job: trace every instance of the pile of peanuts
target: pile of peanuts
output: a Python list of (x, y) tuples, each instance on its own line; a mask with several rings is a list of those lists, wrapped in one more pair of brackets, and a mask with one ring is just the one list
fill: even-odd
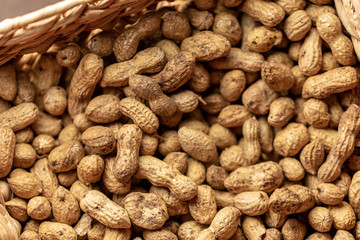
[(69, 44), (47, 52), (30, 68), (21, 68), (16, 62), (0, 66), (0, 239), (45, 240), (107, 239), (128, 240), (303, 240), (345, 240), (360, 239), (360, 99), (359, 71), (352, 42), (343, 30), (332, 0), (195, 0), (180, 11), (166, 7), (121, 19), (113, 30), (81, 35)]

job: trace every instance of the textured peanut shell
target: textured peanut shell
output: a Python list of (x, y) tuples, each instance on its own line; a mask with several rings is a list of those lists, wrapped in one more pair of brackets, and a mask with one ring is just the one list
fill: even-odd
[(23, 199), (16, 197), (9, 201), (5, 202), (4, 207), (5, 205), (6, 209), (11, 216), (17, 220), (21, 222), (26, 222), (29, 216), (28, 217), (27, 210), (27, 202)]
[(15, 145), (15, 135), (13, 131), (10, 128), (6, 127), (0, 127), (0, 140), (1, 138), (0, 145), (0, 160), (1, 164), (0, 171), (0, 178), (7, 176), (11, 170), (11, 169), (13, 165), (13, 160)]
[(226, 127), (230, 128), (235, 127), (242, 127), (246, 120), (250, 119), (253, 115), (252, 114), (247, 108), (242, 105), (234, 104), (230, 104), (232, 105), (225, 106), (220, 112), (217, 119), (217, 122), (223, 126)]
[(144, 240), (150, 240), (154, 239), (163, 240), (178, 240), (177, 236), (172, 232), (166, 228), (161, 228), (157, 230), (148, 231), (150, 230), (143, 232), (143, 236)]
[(14, 167), (29, 168), (33, 165), (37, 157), (37, 155), (33, 147), (29, 144), (23, 143), (19, 143), (21, 144), (16, 144), (14, 150), (14, 154), (13, 165)]
[(279, 94), (272, 89), (266, 84), (264, 80), (258, 80), (247, 88), (243, 93), (242, 96), (242, 101), (244, 105), (248, 110), (249, 111), (257, 115), (264, 115), (268, 113), (270, 106), (271, 102), (277, 98), (278, 98)]
[(41, 183), (40, 180), (35, 177), (32, 173), (28, 172), (23, 169), (17, 169), (11, 170), (13, 171), (9, 174), (9, 178), (7, 180), (13, 193), (17, 195), (17, 196), (25, 199), (29, 199), (40, 194), (42, 191)]
[(225, 169), (220, 166), (212, 165), (206, 169), (206, 180), (209, 185), (214, 189), (221, 189), (219, 190), (225, 189), (224, 182), (224, 181), (228, 176), (229, 175)]
[(304, 239), (307, 231), (306, 225), (302, 222), (299, 220), (295, 218), (291, 218), (286, 221), (282, 229), (282, 233), (283, 239)]
[(180, 171), (183, 175), (186, 172), (187, 168), (187, 160), (189, 157), (186, 153), (182, 152), (172, 152), (168, 154), (167, 154), (163, 160), (164, 162)]
[(316, 188), (314, 192), (315, 193), (317, 198), (323, 203), (329, 205), (336, 205), (340, 203), (342, 203), (341, 202), (345, 196), (344, 194), (339, 187), (334, 184), (330, 183), (320, 183)]
[(277, 152), (283, 156), (293, 156), (297, 154), (308, 142), (310, 138), (306, 128), (303, 124), (295, 123), (289, 123), (285, 128), (279, 131), (276, 135), (274, 139), (274, 148)]
[(68, 113), (73, 119), (75, 115), (84, 111), (91, 98), (97, 84), (100, 80), (102, 76), (104, 66), (103, 65), (103, 61), (97, 54), (89, 53), (82, 58), (72, 78), (69, 91), (68, 102)]
[(229, 53), (224, 57), (219, 58), (209, 62), (209, 66), (215, 69), (240, 69), (246, 72), (256, 72), (260, 70), (261, 68), (261, 64), (264, 60), (264, 58), (262, 54), (254, 52), (246, 51), (243, 50), (239, 48), (231, 48)]
[(151, 186), (149, 190), (150, 193), (153, 193), (157, 195), (166, 203), (167, 211), (169, 216), (173, 216), (187, 214), (189, 210), (187, 202), (185, 202), (180, 200), (166, 188), (161, 187)]
[(231, 173), (224, 183), (225, 187), (231, 192), (236, 193), (240, 193), (246, 191), (263, 191), (267, 193), (271, 192), (280, 186), (283, 182), (284, 178), (281, 167), (278, 163), (272, 162), (263, 162), (251, 166), (245, 167), (240, 167)]
[(306, 172), (311, 173), (309, 174), (315, 175), (318, 169), (324, 160), (325, 153), (324, 150), (324, 145), (321, 139), (314, 139), (316, 140), (310, 142), (309, 144), (305, 145), (300, 154), (300, 160)]
[(216, 236), (219, 240), (224, 240), (230, 238), (235, 232), (240, 221), (241, 212), (236, 208), (234, 207), (225, 207), (220, 210), (217, 213), (210, 225), (210, 230), (211, 228), (215, 232)]
[(285, 20), (284, 27), (284, 32), (289, 40), (295, 42), (300, 41), (307, 33), (310, 29), (312, 25), (311, 19), (310, 18), (306, 12), (307, 11), (301, 10), (299, 10), (294, 12)]
[(212, 27), (212, 26), (214, 22), (214, 17), (212, 13), (208, 11), (200, 11), (195, 8), (188, 8), (184, 12), (189, 21), (191, 25), (199, 30), (206, 30)]
[(175, 93), (170, 96), (177, 106), (177, 109), (182, 112), (184, 113), (188, 113), (193, 111), (198, 107), (199, 103), (198, 97), (193, 91), (189, 90), (182, 90), (180, 91)]
[(248, 240), (265, 239), (266, 229), (260, 218), (258, 217), (245, 216), (245, 217), (242, 221), (241, 225), (245, 235), (246, 236)]
[(309, 224), (310, 224), (312, 228), (319, 232), (328, 232), (331, 228), (333, 221), (333, 219), (331, 215), (330, 216), (330, 212), (327, 208), (323, 207), (315, 207), (309, 212), (308, 217)]
[(247, 43), (250, 49), (251, 50), (255, 52), (265, 52), (269, 51), (275, 46), (280, 44), (283, 38), (283, 35), (281, 31), (276, 29), (277, 28), (272, 28), (264, 26), (258, 26), (260, 27), (256, 27), (248, 33), (247, 39)]
[(358, 80), (357, 76), (356, 71), (353, 67), (340, 67), (331, 70), (327, 72), (310, 77), (306, 80), (303, 86), (302, 95), (303, 98), (308, 98), (312, 97), (320, 99), (324, 99), (332, 94), (344, 92), (344, 91), (355, 88), (358, 84)]
[(75, 240), (77, 239), (77, 235), (74, 229), (70, 226), (66, 224), (62, 223), (46, 221), (45, 221), (40, 224), (39, 230), (39, 234), (42, 240), (43, 239), (51, 239), (56, 240), (61, 239), (68, 240)]
[(113, 50), (115, 55), (118, 62), (121, 62), (129, 59), (136, 54), (138, 46), (140, 40), (144, 38), (152, 35), (156, 33), (160, 29), (161, 19), (161, 15), (157, 12), (152, 11), (145, 14), (141, 17), (139, 19), (136, 23), (129, 27), (124, 29), (121, 33), (116, 39), (114, 43)]
[(310, 126), (309, 128), (308, 126), (308, 131), (310, 135), (310, 141), (313, 141), (317, 139), (322, 141), (324, 146), (324, 150), (327, 152), (329, 152), (334, 144), (335, 144), (338, 134), (339, 133), (335, 130), (329, 128), (321, 129), (315, 128)]
[(154, 73), (158, 72), (162, 69), (166, 62), (165, 53), (160, 48), (156, 47), (152, 47), (138, 52), (132, 59), (122, 62), (112, 64), (106, 67), (104, 71), (103, 77), (100, 82), (100, 87), (122, 87), (128, 85), (128, 80), (130, 76), (135, 74), (150, 73)]
[(237, 143), (237, 139), (235, 133), (229, 129), (217, 123), (216, 123), (212, 125), (209, 130), (209, 135), (214, 141), (217, 147), (221, 149), (224, 149), (231, 146), (236, 144)]
[(339, 205), (329, 206), (330, 213), (334, 220), (333, 225), (334, 228), (338, 230), (350, 230), (355, 226), (356, 222), (356, 216), (354, 211), (350, 204), (346, 202), (342, 201)]
[(182, 51), (177, 54), (168, 62), (167, 62), (162, 71), (157, 74), (151, 77), (160, 85), (162, 90), (166, 92), (170, 92), (174, 91), (186, 83), (191, 77), (194, 70), (196, 61), (193, 55), (189, 52), (185, 51)]
[[(215, 16), (213, 25), (212, 29), (214, 33), (220, 34), (228, 39), (232, 46), (236, 45), (240, 40), (241, 38), (241, 27), (239, 22), (235, 16), (229, 13), (224, 11), (225, 12), (221, 12)], [(241, 3), (242, 0), (240, 0)]]
[(348, 194), (349, 202), (356, 214), (357, 218), (360, 218), (360, 204), (359, 197), (358, 197), (360, 193), (360, 187), (359, 183), (360, 179), (360, 173), (359, 171), (355, 173), (352, 178), (351, 183)]
[(234, 198), (234, 205), (243, 213), (249, 216), (258, 216), (263, 214), (268, 211), (269, 207), (269, 198), (267, 194), (265, 192), (261, 191), (250, 191), (248, 192), (244, 192), (237, 194)]
[(283, 127), (292, 119), (295, 114), (295, 103), (291, 98), (287, 97), (280, 97), (276, 99), (275, 99), (270, 105), (268, 117), (267, 119), (269, 124), (274, 127)]
[(58, 135), (61, 130), (63, 126), (62, 125), (61, 119), (57, 118), (53, 116), (40, 111), (38, 115), (38, 118), (33, 122), (31, 126), (34, 131), (37, 135), (42, 134), (49, 134), (54, 137)]
[(66, 172), (70, 170), (75, 169), (80, 160), (84, 157), (84, 150), (81, 143), (77, 141), (72, 140), (72, 141), (65, 142), (65, 143), (53, 149), (50, 153), (48, 157), (49, 164), (51, 169), (55, 172), (57, 173), (62, 172)]
[(216, 146), (214, 142), (209, 136), (202, 132), (198, 130), (188, 127), (183, 127), (178, 130), (178, 136), (182, 149), (186, 152), (191, 156), (200, 161), (204, 162), (208, 162), (212, 161), (215, 157), (217, 153)]
[(25, 73), (18, 73), (17, 76), (17, 93), (15, 98), (12, 102), (16, 105), (27, 102), (34, 102), (36, 95), (36, 90), (34, 85), (30, 82), (27, 74)]
[(96, 190), (90, 190), (84, 194), (80, 202), (80, 207), (82, 211), (83, 211), (101, 223), (108, 227), (115, 228), (130, 228), (131, 224), (128, 214), (125, 209), (121, 207), (112, 201), (104, 194)]
[(261, 0), (245, 0), (241, 6), (240, 5), (240, 10), (245, 13), (255, 19), (253, 20), (259, 21), (264, 25), (269, 27), (273, 27), (277, 25), (283, 20), (285, 16), (285, 12), (283, 8), (279, 5), (273, 2)]
[(312, 208), (315, 204), (315, 200), (314, 196), (312, 192), (309, 188), (299, 185), (293, 185), (288, 187), (276, 189), (271, 195), (269, 200), (270, 208), (276, 213), (285, 214), (287, 215), (295, 213), (299, 213), (304, 212)]
[(118, 120), (122, 115), (121, 111), (120, 110), (120, 101), (118, 97), (111, 94), (102, 94), (92, 99), (86, 107), (85, 112), (86, 117), (91, 121), (97, 123), (109, 123)]
[(220, 92), (223, 97), (228, 101), (231, 102), (237, 101), (240, 97), (245, 88), (246, 82), (246, 77), (244, 72), (240, 70), (234, 70), (226, 73), (223, 77), (220, 82)]
[(355, 136), (359, 133), (360, 129), (360, 109), (357, 105), (353, 104), (341, 115), (338, 131), (338, 137), (334, 145), (331, 149), (327, 157), (325, 162), (321, 165), (318, 171), (318, 177), (325, 182), (330, 182), (335, 180), (340, 176), (341, 172), (341, 168), (346, 159), (351, 156), (354, 150), (355, 142)]
[(206, 68), (205, 69), (204, 65), (198, 62), (199, 63), (196, 63), (194, 70), (190, 79), (188, 82), (188, 85), (190, 89), (196, 92), (205, 92), (210, 86), (210, 74)]
[(171, 167), (167, 164), (160, 160), (154, 157), (150, 156), (141, 156), (139, 159), (139, 167), (135, 175), (138, 178), (145, 178), (149, 180), (154, 186), (168, 187), (173, 194), (181, 200), (185, 201), (190, 199), (194, 197), (197, 193), (197, 186), (192, 180), (185, 176), (181, 174), (178, 170)]
[(178, 138), (178, 134), (177, 131), (173, 130), (165, 130), (161, 135), (162, 138), (158, 146), (158, 151), (164, 156), (172, 152), (177, 152), (181, 150), (181, 146)]
[(215, 198), (215, 194), (213, 190), (210, 186), (206, 185), (202, 185), (198, 186), (198, 192), (197, 196), (189, 201), (189, 210), (191, 215), (198, 223), (203, 224), (210, 224), (213, 219), (216, 215), (217, 209)]
[(174, 56), (180, 52), (180, 49), (176, 43), (168, 39), (163, 39), (159, 41), (158, 41), (155, 46), (158, 47), (164, 51), (166, 58), (167, 61), (171, 60)]
[(304, 169), (302, 165), (297, 159), (293, 158), (283, 158), (279, 163), (282, 168), (285, 178), (291, 181), (299, 181), (304, 178), (305, 174), (305, 173)]
[(17, 93), (17, 85), (16, 74), (15, 70), (13, 66), (9, 64), (6, 64), (2, 66), (1, 65), (0, 70), (0, 97), (3, 99), (7, 101), (13, 101)]
[(206, 177), (206, 169), (203, 163), (197, 160), (190, 157), (187, 160), (187, 168), (186, 173), (185, 175), (191, 179), (195, 184), (199, 185), (201, 184), (205, 181)]
[(316, 25), (318, 31), (322, 39), (329, 44), (330, 47), (334, 56), (339, 63), (343, 65), (352, 65), (356, 63), (356, 61), (353, 44), (352, 44), (351, 40), (342, 33), (342, 29), (340, 19), (334, 14), (328, 12), (321, 15), (317, 18)]
[(33, 103), (23, 103), (8, 109), (8, 110), (1, 113), (0, 114), (0, 126), (4, 127), (8, 127), (12, 129), (13, 131), (17, 131), (22, 129), (28, 126), (34, 122), (35, 122), (38, 117), (39, 113), (39, 111), (38, 106)]
[(164, 37), (176, 41), (181, 41), (185, 38), (189, 37), (191, 33), (191, 28), (189, 22), (184, 13), (182, 13), (175, 11), (169, 11), (163, 15), (161, 19), (162, 19), (161, 30)]
[(30, 170), (31, 173), (40, 181), (42, 190), (42, 195), (45, 196), (50, 202), (54, 192), (55, 192), (59, 185), (57, 177), (48, 164), (48, 160), (46, 158), (42, 158), (42, 159), (37, 160), (33, 166)]
[(201, 109), (206, 112), (210, 114), (216, 114), (220, 112), (223, 108), (230, 104), (230, 103), (223, 98), (224, 97), (217, 93), (213, 93), (204, 97), (204, 102), (207, 104), (201, 103)]
[(80, 217), (80, 209), (79, 204), (77, 200), (73, 194), (68, 190), (61, 186), (59, 186), (57, 190), (53, 193), (51, 204), (52, 204), (52, 210), (54, 217), (57, 221), (57, 222), (64, 223), (69, 224), (67, 225), (72, 225), (76, 223)]
[(57, 86), (54, 86), (49, 89), (45, 94), (43, 98), (43, 106), (46, 111), (52, 115), (57, 116), (63, 114), (66, 109), (67, 105), (67, 95), (65, 89), (62, 88)]
[(205, 230), (205, 226), (200, 224), (197, 222), (193, 220), (189, 221), (187, 221), (181, 224), (178, 229), (177, 234), (178, 238), (181, 240), (194, 240), (196, 235), (202, 231), (204, 228)]
[(140, 128), (133, 124), (126, 124), (121, 127), (118, 132), (117, 141), (117, 157), (116, 155), (113, 171), (115, 178), (124, 183), (128, 182), (132, 176), (136, 171), (138, 167), (139, 155), (140, 145), (141, 147), (142, 132)]
[(81, 139), (84, 144), (96, 153), (104, 155), (111, 153), (115, 148), (116, 144), (116, 140), (113, 131), (108, 127), (98, 126), (94, 126), (89, 128), (82, 133)]
[[(80, 161), (77, 167), (77, 175), (74, 171), (74, 177), (73, 182), (68, 186), (71, 186), (74, 181), (78, 179), (85, 184), (90, 184), (98, 182), (101, 178), (101, 176), (104, 170), (104, 161), (101, 156), (97, 155), (88, 155), (83, 158)], [(67, 175), (63, 177), (67, 179), (64, 180), (69, 180), (72, 178), (71, 177)], [(62, 185), (65, 185), (63, 181)]]
[(174, 101), (168, 96), (163, 93), (160, 86), (156, 81), (149, 77), (140, 75), (132, 75), (129, 79), (129, 85), (135, 94), (140, 97), (147, 100), (152, 111), (156, 114), (160, 116), (171, 116), (177, 111), (177, 107)]
[(354, 236), (350, 232), (343, 230), (338, 230), (335, 235), (333, 239), (334, 240), (346, 239), (349, 240), (355, 240)]
[(183, 40), (180, 47), (182, 51), (187, 51), (193, 54), (197, 61), (210, 61), (220, 57), (226, 56), (229, 53), (231, 46), (230, 42), (224, 37), (219, 34), (209, 31), (203, 31)]
[(276, 91), (281, 92), (288, 90), (295, 84), (295, 78), (290, 68), (283, 64), (279, 63), (264, 61), (261, 66), (261, 76), (262, 78), (269, 87)]
[[(151, 193), (146, 193), (134, 192), (127, 195), (123, 200), (124, 207), (129, 215), (132, 223), (137, 226), (145, 229), (152, 230), (158, 229), (164, 225), (165, 221), (169, 218), (165, 202), (161, 198), (155, 194)], [(151, 219), (151, 221), (148, 220)]]
[(315, 74), (319, 72), (322, 64), (322, 41), (318, 32), (315, 28), (312, 28), (309, 32), (304, 41), (299, 51), (299, 56), (298, 63), (300, 68), (304, 75), (309, 76), (315, 75)]
[(107, 190), (112, 193), (117, 194), (122, 194), (126, 193), (130, 191), (131, 184), (131, 180), (125, 183), (119, 182), (115, 177), (113, 171), (115, 161), (115, 157), (110, 157), (105, 159), (105, 167), (104, 171), (102, 175), (102, 182)]

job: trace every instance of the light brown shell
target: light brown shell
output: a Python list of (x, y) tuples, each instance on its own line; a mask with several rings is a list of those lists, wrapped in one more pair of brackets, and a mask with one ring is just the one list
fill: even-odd
[(85, 110), (85, 114), (87, 118), (88, 119), (93, 122), (98, 123), (109, 123), (118, 120), (122, 115), (121, 111), (120, 110), (120, 100), (118, 97), (111, 94), (103, 94), (96, 97), (95, 97), (90, 101)]
[(52, 170), (57, 173), (62, 172), (66, 172), (70, 170), (72, 170), (76, 168), (79, 162), (84, 156), (84, 150), (81, 143), (77, 141), (72, 140), (72, 141), (65, 142), (65, 143), (53, 149), (50, 153), (48, 157), (49, 165)]
[(73, 225), (74, 224), (79, 220), (80, 216), (80, 209), (79, 204), (77, 200), (73, 194), (68, 190), (61, 186), (59, 186), (57, 190), (53, 193), (51, 202), (53, 215), (57, 222), (64, 223), (69, 225)]
[(210, 186), (206, 185), (199, 185), (198, 188), (198, 192), (197, 196), (190, 200), (188, 204), (189, 204), (189, 211), (191, 215), (198, 223), (203, 224), (210, 224), (215, 216), (217, 212), (217, 208), (215, 198), (215, 194), (213, 190)]
[(0, 169), (0, 176), (1, 178), (7, 176), (11, 170), (11, 169), (13, 165), (13, 160), (15, 145), (15, 135), (13, 131), (10, 128), (6, 127), (0, 127), (0, 140), (1, 138), (0, 145), (0, 150), (1, 148), (0, 155), (1, 166)]

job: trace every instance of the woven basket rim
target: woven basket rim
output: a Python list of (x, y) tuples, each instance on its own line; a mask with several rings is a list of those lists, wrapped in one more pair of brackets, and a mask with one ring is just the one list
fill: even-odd
[[(85, 31), (90, 31), (99, 28), (104, 30), (111, 29), (121, 17), (128, 16), (138, 12), (148, 7), (152, 4), (161, 0), (64, 0), (59, 2), (21, 16), (5, 19), (0, 22), (0, 66), (4, 64), (10, 60), (23, 55), (36, 52), (41, 54), (47, 51), (54, 43), (71, 41), (74, 37)], [(173, 0), (166, 0), (169, 2), (175, 1)]]

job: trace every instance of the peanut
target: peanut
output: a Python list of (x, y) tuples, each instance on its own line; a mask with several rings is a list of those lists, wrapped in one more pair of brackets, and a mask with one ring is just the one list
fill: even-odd
[(248, 192), (246, 191), (236, 195), (234, 198), (234, 206), (238, 208), (241, 212), (249, 216), (258, 216), (263, 214), (269, 210), (269, 198), (268, 196), (265, 192), (261, 191), (252, 191)]
[[(214, 33), (220, 34), (228, 39), (232, 46), (234, 46), (240, 41), (241, 37), (241, 28), (240, 24), (235, 16), (227, 12), (221, 12), (215, 16), (213, 25), (212, 29)], [(241, 3), (242, 0), (240, 0)]]
[(353, 104), (347, 109), (341, 117), (338, 129), (338, 136), (336, 141), (325, 161), (320, 167), (318, 171), (318, 177), (325, 182), (329, 182), (333, 181), (340, 176), (341, 172), (341, 168), (345, 160), (351, 155), (354, 150), (354, 145), (355, 137), (360, 130), (360, 124), (359, 117), (360, 111), (358, 106)]
[(295, 103), (291, 98), (285, 97), (281, 97), (276, 99), (270, 104), (270, 105), (269, 109), (268, 122), (271, 126), (276, 127), (283, 127), (292, 119), (295, 114)]
[(78, 220), (80, 217), (80, 209), (79, 204), (77, 200), (73, 194), (68, 190), (61, 186), (60, 185), (54, 193), (53, 193), (51, 202), (53, 215), (57, 222), (64, 223), (71, 225), (75, 224)]
[(46, 221), (45, 221), (40, 224), (39, 231), (39, 235), (41, 239), (58, 239), (58, 236), (62, 235), (62, 238), (71, 240), (75, 240), (77, 239), (77, 235), (74, 229), (70, 226), (66, 224), (62, 223)]
[(102, 182), (107, 190), (112, 193), (117, 194), (122, 194), (126, 193), (130, 191), (131, 184), (131, 180), (125, 183), (120, 182), (115, 178), (114, 174), (114, 170), (115, 158), (113, 157), (108, 157), (110, 158), (105, 159), (105, 167), (104, 171), (102, 175)]
[(301, 163), (305, 170), (307, 172), (313, 175), (315, 175), (318, 169), (324, 160), (325, 153), (324, 150), (324, 145), (320, 139), (315, 139), (315, 140), (306, 145), (302, 150), (300, 154), (300, 159)]
[(117, 143), (117, 154), (114, 165), (113, 169), (113, 173), (116, 179), (124, 183), (129, 181), (132, 176), (136, 171), (138, 167), (139, 156), (139, 152), (141, 143), (142, 136), (142, 132), (140, 128), (133, 124), (127, 124), (122, 126), (118, 132)]
[(280, 160), (279, 164), (282, 168), (285, 178), (291, 181), (299, 181), (304, 178), (305, 174), (305, 171), (302, 165), (297, 159), (293, 158), (282, 158), (284, 159)]
[(309, 32), (304, 41), (299, 51), (299, 56), (298, 63), (301, 70), (305, 76), (311, 76), (316, 74), (320, 71), (322, 63), (322, 48), (321, 50), (322, 41), (317, 29), (313, 28), (309, 30)]
[(331, 215), (330, 216), (330, 212), (327, 208), (321, 207), (315, 207), (309, 212), (308, 217), (309, 222), (312, 228), (319, 232), (326, 232), (330, 231), (333, 221), (333, 219)]
[(224, 182), (224, 181), (228, 176), (229, 175), (225, 169), (219, 166), (212, 165), (206, 169), (206, 182), (214, 189), (225, 189)]
[(246, 191), (263, 191), (267, 193), (271, 192), (277, 188), (283, 183), (284, 177), (280, 165), (274, 162), (262, 162), (264, 163), (259, 163), (252, 166), (244, 167), (240, 167), (233, 171), (229, 176), (224, 182), (225, 187), (231, 192), (236, 193), (240, 193)]
[(128, 214), (125, 209), (121, 207), (112, 201), (104, 194), (96, 190), (90, 190), (84, 194), (80, 202), (80, 207), (82, 211), (83, 211), (93, 218), (97, 220), (101, 223), (108, 227), (115, 228), (130, 228), (131, 224)]
[(209, 31), (203, 31), (194, 35), (183, 40), (181, 44), (181, 51), (187, 51), (193, 54), (197, 61), (209, 61), (225, 56), (229, 53), (231, 47), (231, 43), (224, 37), (219, 34)]
[(207, 69), (200, 63), (196, 63), (196, 64), (191, 77), (189, 81), (188, 80), (188, 85), (190, 88), (191, 89), (196, 92), (203, 92), (207, 90), (210, 86), (210, 75)]
[(154, 186), (168, 187), (173, 194), (181, 200), (185, 201), (190, 199), (194, 197), (197, 193), (197, 188), (196, 184), (187, 177), (183, 175), (177, 170), (171, 167), (167, 164), (156, 158), (151, 156), (141, 156), (139, 159), (139, 167), (135, 175), (136, 177), (141, 178), (145, 178), (149, 180)]
[(1, 152), (1, 156), (0, 160), (2, 164), (1, 163), (0, 172), (0, 176), (1, 178), (7, 176), (10, 172), (13, 165), (13, 159), (15, 148), (15, 135), (13, 131), (8, 127), (0, 127), (0, 131), (1, 141), (0, 146)]
[(18, 198), (17, 197), (12, 199), (9, 201), (5, 202), (4, 207), (5, 205), (6, 209), (13, 218), (21, 222), (26, 222), (29, 216), (28, 217), (27, 210), (27, 203), (24, 199)]
[(249, 240), (264, 239), (266, 233), (266, 229), (260, 218), (258, 217), (245, 216), (245, 217), (242, 222), (242, 227), (245, 235)]
[(190, 36), (191, 32), (191, 28), (188, 20), (184, 14), (176, 11), (170, 11), (166, 13), (161, 17), (162, 21), (161, 28), (162, 33), (166, 38), (171, 39), (175, 41), (181, 41), (186, 38)]
[(177, 152), (181, 150), (181, 146), (179, 140), (177, 131), (173, 130), (167, 130), (160, 136), (163, 138), (158, 146), (158, 151), (164, 156), (172, 152)]
[(320, 15), (317, 19), (316, 24), (317, 29), (321, 37), (330, 47), (334, 56), (339, 63), (343, 65), (351, 65), (355, 64), (356, 60), (353, 46), (349, 38), (342, 34), (341, 23), (338, 17), (334, 14), (327, 12), (329, 13), (324, 13)]
[(330, 211), (330, 214), (333, 218), (333, 227), (338, 230), (350, 230), (355, 226), (356, 222), (356, 216), (354, 211), (350, 204), (346, 202), (342, 201), (340, 204), (328, 207)]
[(304, 239), (307, 231), (306, 225), (304, 223), (297, 219), (291, 218), (293, 219), (288, 219), (285, 223), (282, 229), (282, 233), (283, 239)]
[(194, 183), (198, 185), (202, 184), (205, 180), (206, 176), (206, 171), (205, 167), (202, 162), (199, 161), (190, 157), (187, 160), (187, 168), (186, 173), (185, 175), (191, 179)]
[(36, 95), (36, 91), (35, 87), (29, 80), (28, 76), (25, 74), (18, 73), (17, 76), (17, 93), (15, 98), (13, 101), (14, 104), (17, 105), (28, 102), (34, 102), (35, 100)]
[(123, 99), (120, 102), (120, 111), (126, 116), (132, 119), (135, 124), (139, 127), (146, 133), (151, 134), (155, 132), (158, 129), (159, 125), (159, 121), (156, 115), (147, 107), (142, 103), (138, 101), (133, 98), (128, 97)]
[(307, 33), (310, 29), (312, 25), (311, 20), (307, 13), (303, 10), (299, 10), (294, 12), (285, 20), (284, 28), (284, 32), (289, 40), (295, 42), (300, 41)]
[(85, 115), (87, 119), (93, 122), (98, 123), (110, 123), (119, 119), (122, 115), (119, 105), (120, 105), (120, 99), (116, 96), (109, 94), (104, 94), (91, 99), (85, 110)]
[(285, 12), (283, 8), (279, 5), (273, 2), (261, 0), (257, 0), (253, 1), (249, 0), (245, 0), (241, 6), (240, 5), (240, 10), (245, 13), (251, 16), (254, 20), (259, 21), (266, 26), (271, 27), (273, 27), (277, 25), (283, 20), (285, 16)]
[(272, 210), (276, 213), (285, 214), (290, 215), (288, 214), (299, 213), (304, 212), (312, 208), (315, 204), (315, 199), (313, 194), (309, 188), (299, 185), (293, 185), (288, 187), (276, 189), (271, 195), (269, 201), (269, 205)]
[(25, 199), (29, 199), (40, 194), (42, 191), (41, 183), (40, 180), (35, 177), (32, 173), (28, 172), (23, 169), (18, 168), (11, 171), (9, 175), (8, 182), (13, 193), (20, 197)]
[(155, 12), (149, 12), (141, 17), (136, 23), (129, 27), (124, 29), (116, 39), (113, 46), (113, 50), (115, 55), (118, 62), (123, 62), (121, 61), (127, 60), (134, 56), (137, 50), (140, 40), (144, 38), (152, 35), (157, 32), (160, 28), (161, 21), (161, 17), (159, 13)]
[(250, 49), (251, 50), (255, 52), (265, 52), (269, 51), (275, 46), (280, 44), (282, 40), (283, 36), (282, 32), (281, 31), (276, 29), (277, 28), (272, 28), (264, 26), (254, 28), (252, 31), (250, 31), (247, 37), (247, 43)]
[(240, 97), (245, 88), (246, 82), (246, 78), (244, 72), (240, 70), (234, 70), (227, 72), (220, 81), (220, 92), (223, 97), (229, 102), (233, 102), (237, 101)]
[[(141, 51), (137, 53), (132, 59), (125, 61), (117, 63), (112, 64), (108, 66), (104, 69), (103, 77), (100, 82), (100, 87), (122, 87), (128, 85), (128, 80), (130, 76), (135, 74), (150, 73), (156, 73), (160, 71), (164, 66), (166, 61), (165, 54), (159, 47), (152, 47)], [(151, 59), (151, 61), (148, 60)]]
[(48, 157), (48, 159), (49, 165), (52, 170), (57, 173), (62, 172), (67, 172), (67, 171), (75, 169), (80, 160), (84, 157), (84, 150), (80, 142), (72, 140), (72, 141), (65, 142), (65, 143), (53, 149), (50, 153)]
[(167, 117), (173, 115), (177, 111), (177, 107), (175, 102), (169, 97), (163, 93), (159, 84), (155, 82), (152, 78), (144, 76), (138, 75), (134, 75), (129, 78), (129, 85), (136, 95), (147, 100), (152, 111), (159, 116), (163, 116)]
[(199, 100), (198, 95), (196, 95), (193, 91), (187, 90), (181, 90), (177, 92), (172, 94), (170, 97), (177, 106), (178, 111), (179, 111), (183, 113), (187, 113), (192, 112), (197, 108), (199, 104)]
[(319, 200), (325, 204), (330, 205), (336, 205), (340, 203), (343, 199), (345, 195), (344, 194), (339, 187), (331, 183), (320, 183), (316, 188), (314, 193)]
[(80, 160), (80, 161), (77, 167), (77, 177), (79, 180), (85, 184), (90, 184), (98, 182), (101, 178), (101, 176), (104, 170), (104, 161), (100, 156), (96, 155), (89, 155), (84, 157)]
[(180, 225), (177, 234), (180, 240), (194, 240), (196, 235), (204, 229), (205, 229), (205, 226), (198, 223), (199, 222), (193, 221), (187, 221)]
[(39, 115), (39, 111), (38, 106), (37, 106), (33, 103), (23, 103), (8, 109), (8, 110), (1, 113), (0, 114), (0, 126), (3, 127), (8, 127), (12, 129), (13, 131), (17, 131), (23, 129), (36, 121)]
[(203, 224), (210, 224), (214, 218), (217, 212), (217, 208), (215, 198), (215, 194), (213, 190), (210, 186), (204, 185), (199, 185), (198, 188), (198, 192), (197, 196), (190, 200), (188, 204), (189, 204), (189, 211), (191, 215), (198, 223)]
[(173, 216), (187, 214), (189, 210), (188, 206), (186, 202), (180, 200), (175, 196), (166, 188), (151, 186), (149, 190), (150, 193), (153, 193), (159, 196), (166, 204), (166, 208), (169, 216)]

